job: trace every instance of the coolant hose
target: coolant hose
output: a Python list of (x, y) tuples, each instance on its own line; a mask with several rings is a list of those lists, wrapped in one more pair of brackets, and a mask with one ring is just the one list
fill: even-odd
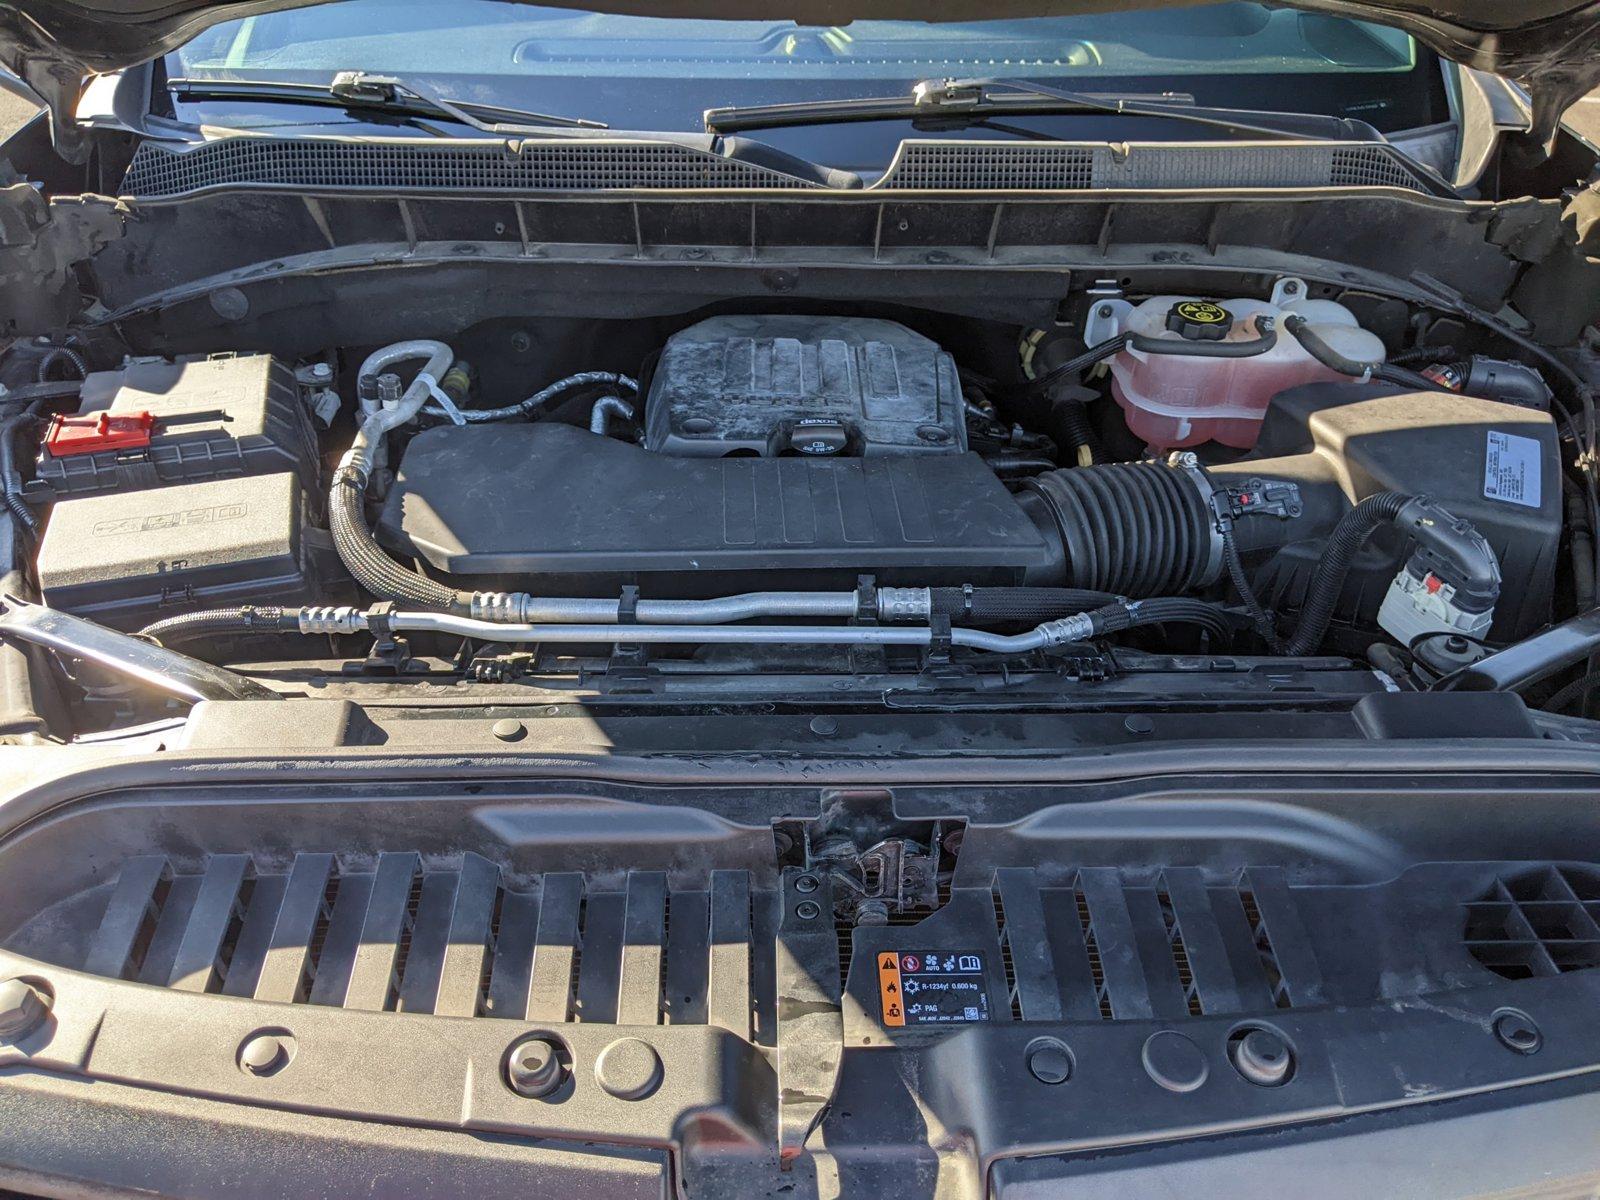
[(1448, 387), (1406, 368), (1383, 362), (1369, 363), (1349, 358), (1335, 350), (1318, 335), (1311, 331), (1305, 318), (1298, 314), (1289, 314), (1283, 318), (1283, 326), (1312, 358), (1325, 367), (1341, 374), (1363, 380), (1370, 378), (1425, 391), (1452, 391)]
[(466, 615), (472, 612), (471, 593), (459, 592), (428, 579), (399, 565), (377, 545), (366, 522), (364, 510), (365, 478), (353, 465), (342, 465), (335, 471), (329, 505), (330, 527), (335, 548), (341, 561), (359, 585), (382, 599), (413, 602), (426, 608)]
[(298, 610), (286, 613), (280, 606), (242, 606), (238, 607), (193, 612), (164, 619), (146, 626), (138, 631), (139, 636), (166, 646), (215, 635), (242, 634), (257, 632), (297, 632), (299, 628)]
[(1289, 656), (1308, 656), (1318, 649), (1326, 633), (1354, 556), (1364, 542), (1379, 525), (1393, 521), (1413, 497), (1404, 493), (1382, 491), (1364, 499), (1342, 517), (1329, 537), (1307, 592), (1296, 631), (1286, 650)]
[(1129, 335), (1128, 343), (1129, 349), (1146, 354), (1190, 357), (1245, 358), (1259, 356), (1273, 349), (1278, 342), (1276, 328), (1269, 327), (1263, 330), (1258, 323), (1258, 338), (1246, 341), (1203, 341), (1184, 338), (1159, 338), (1140, 334)]

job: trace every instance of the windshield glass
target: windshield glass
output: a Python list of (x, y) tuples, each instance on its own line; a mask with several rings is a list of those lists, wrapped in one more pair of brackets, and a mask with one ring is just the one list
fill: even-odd
[[(775, 20), (693, 20), (602, 14), (489, 0), (349, 0), (261, 16), (215, 26), (169, 57), (165, 68), (172, 78), (327, 82), (340, 69), (397, 74), (428, 83), (449, 97), (603, 121), (619, 129), (696, 131), (706, 108), (906, 94), (915, 82), (934, 77), (999, 77), (1037, 80), (1081, 91), (1183, 94), (1201, 104), (1358, 117), (1388, 132), (1446, 120), (1438, 62), (1405, 34), (1367, 23), (1238, 3), (1137, 12), (938, 24), (868, 19), (829, 28)], [(1166, 121), (1149, 130), (1081, 118), (1042, 118), (1035, 127), (1051, 136), (1180, 139), (1207, 135)], [(211, 101), (201, 108), (182, 102), (174, 114), (226, 124), (250, 110), (248, 104)], [(873, 135), (828, 130), (833, 159), (842, 140)]]

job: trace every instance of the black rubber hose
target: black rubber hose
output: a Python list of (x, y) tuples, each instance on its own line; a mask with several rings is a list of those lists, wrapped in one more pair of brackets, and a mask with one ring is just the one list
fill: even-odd
[(1065, 562), (1065, 586), (1125, 596), (1182, 596), (1214, 581), (1221, 569), (1213, 550), (1213, 515), (1191, 476), (1155, 462), (1101, 465), (1050, 472), (1026, 481), (1022, 495), (1038, 498), (1030, 507), (1039, 519), (1047, 520), (1060, 538)]
[(1257, 338), (1246, 341), (1202, 341), (1183, 338), (1160, 338), (1143, 335), (1131, 335), (1128, 344), (1131, 349), (1147, 354), (1192, 357), (1227, 358), (1245, 358), (1258, 356), (1266, 353), (1276, 346), (1278, 338), (1276, 328), (1267, 328), (1259, 333)]
[(1003, 479), (1036, 474), (1056, 469), (1057, 463), (1045, 455), (1020, 451), (1008, 450), (984, 456), (984, 463), (999, 477)]
[(1198, 625), (1221, 639), (1229, 638), (1233, 630), (1226, 613), (1216, 605), (1186, 597), (1158, 597), (1149, 599), (1123, 601), (1094, 610), (1088, 614), (1094, 625), (1094, 635), (1110, 634), (1138, 627), (1176, 623)]
[(1393, 521), (1400, 511), (1413, 497), (1405, 493), (1383, 492), (1367, 497), (1343, 516), (1330, 535), (1307, 592), (1296, 631), (1286, 650), (1291, 657), (1313, 654), (1321, 645), (1356, 552), (1379, 525)]
[(1548, 698), (1541, 707), (1546, 711), (1558, 713), (1573, 701), (1586, 696), (1600, 683), (1600, 672), (1589, 672), (1562, 687)]
[(463, 615), (471, 615), (471, 594), (456, 591), (400, 566), (377, 545), (367, 524), (363, 508), (365, 482), (353, 468), (343, 466), (334, 474), (329, 513), (331, 533), (338, 556), (357, 583), (380, 599), (410, 602), (432, 609)]
[(973, 626), (1013, 624), (1035, 624), (1099, 608), (1118, 599), (1110, 593), (1080, 589), (1032, 587), (941, 587), (930, 589), (933, 615), (949, 617), (953, 624)]
[(281, 633), (299, 631), (298, 614), (286, 613), (280, 606), (242, 606), (231, 608), (200, 611), (167, 618), (144, 627), (138, 631), (138, 636), (169, 646), (183, 642), (211, 636), (263, 632)]
[(1389, 363), (1365, 363), (1340, 354), (1309, 329), (1305, 318), (1297, 314), (1290, 314), (1283, 319), (1283, 326), (1315, 360), (1329, 369), (1348, 376), (1359, 378), (1367, 377), (1419, 390), (1452, 392), (1453, 390), (1414, 371)]
[(1087, 407), (1083, 402), (1074, 400), (1059, 400), (1055, 407), (1056, 424), (1066, 445), (1072, 452), (1072, 460), (1076, 465), (1086, 466), (1105, 461), (1088, 415)]
[(37, 410), (42, 401), (36, 400), (23, 410), (0, 422), (0, 488), (5, 506), (21, 527), (27, 530), (30, 536), (37, 539), (40, 531), (40, 522), (22, 495), (22, 480), (16, 464), (15, 443), (18, 433), (37, 421)]
[(50, 381), (50, 372), (58, 363), (65, 362), (77, 373), (79, 381), (87, 377), (88, 371), (87, 364), (82, 355), (68, 347), (62, 346), (53, 348), (41, 358), (37, 370), (37, 382), (42, 383)]

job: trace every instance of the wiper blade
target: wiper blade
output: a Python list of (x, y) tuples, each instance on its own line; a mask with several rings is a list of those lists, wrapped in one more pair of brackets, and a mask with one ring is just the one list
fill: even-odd
[(170, 79), (167, 86), (173, 95), (186, 99), (255, 100), (328, 106), (351, 110), (373, 111), (408, 117), (431, 117), (448, 119), (493, 136), (546, 133), (553, 129), (607, 130), (604, 122), (448, 99), (412, 80), (355, 71), (338, 72), (328, 85), (275, 81), (241, 81), (181, 78)]
[(1085, 113), (1163, 118), (1220, 128), (1235, 133), (1290, 140), (1384, 141), (1383, 136), (1367, 122), (1324, 115), (1196, 106), (1190, 96), (1171, 94), (1156, 96), (1081, 93), (1029, 81), (1000, 79), (921, 81), (908, 96), (876, 97), (713, 109), (704, 112), (705, 130), (716, 133), (886, 120), (910, 120), (920, 129), (949, 130), (991, 124), (993, 117)]

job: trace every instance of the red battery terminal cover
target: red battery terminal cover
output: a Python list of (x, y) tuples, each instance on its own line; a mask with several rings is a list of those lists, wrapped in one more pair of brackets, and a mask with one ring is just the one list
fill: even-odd
[(50, 455), (57, 458), (113, 450), (146, 448), (150, 445), (155, 418), (148, 410), (114, 414), (105, 412), (54, 416), (44, 443)]

